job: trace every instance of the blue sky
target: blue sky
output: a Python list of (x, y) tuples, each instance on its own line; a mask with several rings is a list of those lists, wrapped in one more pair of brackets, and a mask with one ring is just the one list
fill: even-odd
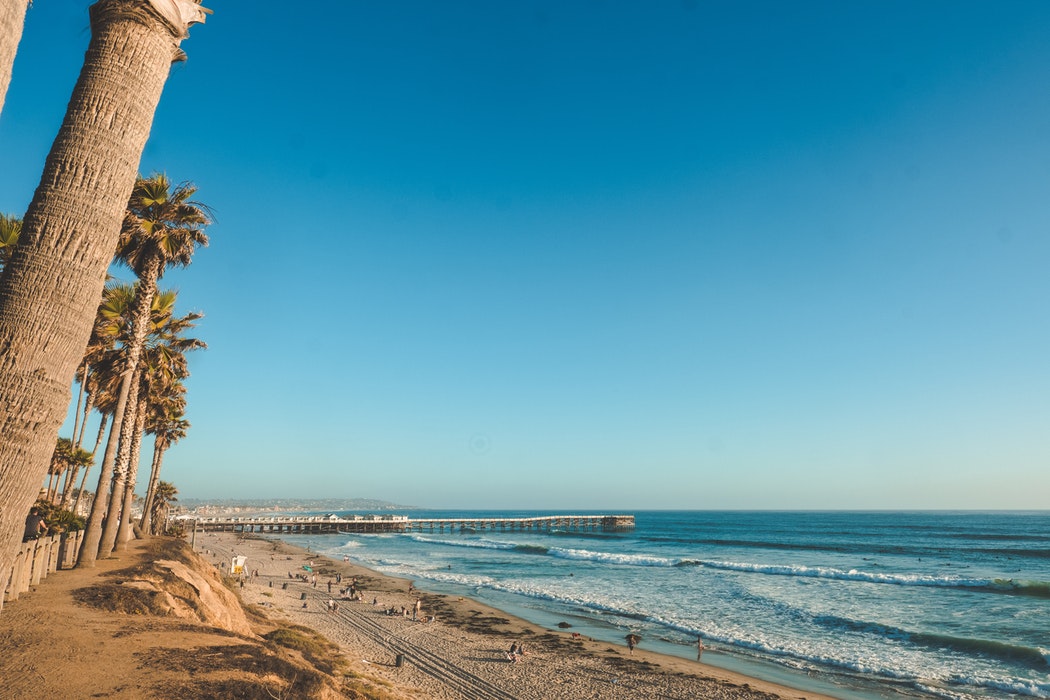
[[(172, 70), (140, 169), (194, 181), (217, 218), (191, 269), (164, 277), (180, 291), (180, 309), (205, 312), (198, 332), (211, 349), (192, 358), (188, 415), (194, 427), (166, 456), (164, 474), (188, 497), (368, 497), (431, 507), (591, 509), (696, 508), (1045, 508), (1050, 487), (1050, 196), (1050, 5), (1042, 2), (983, 3), (423, 2), (213, 3), (214, 14), (182, 44), (190, 59)], [(45, 2), (31, 7), (0, 126), (0, 212), (25, 211), (89, 42), (86, 2)]]

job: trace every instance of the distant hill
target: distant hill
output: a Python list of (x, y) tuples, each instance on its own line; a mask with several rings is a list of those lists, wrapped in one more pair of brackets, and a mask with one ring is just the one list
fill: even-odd
[(206, 499), (180, 498), (178, 504), (184, 511), (221, 513), (238, 512), (320, 512), (355, 511), (418, 510), (418, 507), (401, 505), (376, 499), (357, 498), (349, 499), (296, 499), (290, 498), (268, 499)]

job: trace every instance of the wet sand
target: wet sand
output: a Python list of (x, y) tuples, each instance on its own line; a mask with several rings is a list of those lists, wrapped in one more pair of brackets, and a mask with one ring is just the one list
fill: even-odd
[[(244, 582), (238, 589), (245, 603), (259, 607), (271, 618), (311, 627), (341, 646), (352, 666), (364, 673), (387, 680), (407, 697), (552, 700), (564, 698), (646, 698), (736, 700), (779, 699), (828, 700), (828, 696), (788, 688), (686, 659), (649, 652), (640, 647), (630, 653), (626, 646), (573, 637), (571, 630), (548, 630), (467, 598), (409, 589), (413, 582), (383, 575), (349, 562), (331, 560), (285, 543), (229, 533), (196, 533), (194, 550), (227, 571), (233, 555), (246, 556)], [(355, 581), (364, 601), (340, 600), (340, 589)], [(526, 654), (513, 661), (507, 652), (514, 641), (525, 645)], [(411, 619), (417, 598), (421, 607), (418, 620)], [(330, 599), (338, 606), (334, 612), (327, 610)], [(398, 615), (384, 613), (393, 608)]]

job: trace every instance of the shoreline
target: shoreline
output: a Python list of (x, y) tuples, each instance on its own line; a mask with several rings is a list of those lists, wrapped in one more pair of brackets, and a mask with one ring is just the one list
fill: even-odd
[[(631, 653), (625, 644), (585, 638), (574, 639), (571, 630), (550, 630), (473, 599), (414, 588), (414, 582), (382, 574), (350, 561), (339, 561), (267, 536), (227, 533), (197, 533), (194, 551), (227, 571), (233, 555), (248, 556), (245, 567), (247, 579), (238, 589), (245, 603), (263, 608), (266, 614), (314, 629), (340, 646), (361, 672), (377, 675), (403, 690), (423, 692), (422, 697), (463, 697), (479, 689), (466, 690), (463, 685), (475, 683), (492, 692), (477, 697), (557, 698), (562, 697), (614, 697), (621, 691), (641, 697), (657, 694), (672, 698), (699, 697), (733, 700), (774, 699), (833, 700), (833, 696), (791, 687), (689, 659), (638, 648)], [(338, 574), (346, 584), (356, 578), (364, 601), (339, 600)], [(516, 664), (506, 654), (512, 642), (523, 642), (529, 652)], [(410, 614), (419, 598), (422, 619), (437, 618), (432, 622), (413, 621)], [(410, 615), (386, 615), (381, 611), (392, 608), (399, 613), (403, 605)], [(338, 602), (336, 613), (326, 611), (329, 598)], [(305, 582), (295, 576), (300, 573), (309, 577)], [(317, 573), (316, 588), (309, 578)], [(302, 569), (312, 563), (312, 573)]]

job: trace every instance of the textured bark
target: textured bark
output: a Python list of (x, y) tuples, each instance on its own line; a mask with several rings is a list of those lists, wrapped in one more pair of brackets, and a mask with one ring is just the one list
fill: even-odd
[(22, 35), (28, 0), (0, 0), (0, 111), (2, 111), (7, 91), (11, 80), (13, 64), (19, 42)]
[[(150, 329), (152, 303), (157, 291), (157, 283), (162, 267), (161, 259), (157, 258), (151, 260), (145, 267), (136, 288), (136, 292), (129, 312), (132, 332), (127, 344), (126, 366), (122, 374), (121, 397), (126, 397), (127, 407), (125, 411), (119, 411), (114, 417), (114, 428), (119, 427), (118, 453), (113, 470), (113, 482), (108, 512), (114, 515), (119, 514), (124, 497), (123, 493), (129, 469), (132, 441), (138, 409), (140, 403), (138, 387), (140, 380), (139, 361)], [(99, 544), (98, 557), (106, 557), (112, 552), (116, 542), (118, 525), (116, 517), (107, 518)]]
[(161, 436), (155, 436), (153, 458), (147, 490), (143, 505), (143, 513), (140, 520), (140, 530), (152, 535), (152, 516), (151, 512), (155, 498), (156, 489), (160, 474), (163, 454), (166, 449), (166, 443)]
[(75, 465), (67, 471), (66, 479), (63, 486), (61, 499), (59, 501), (59, 507), (64, 510), (68, 508), (69, 503), (72, 496), (72, 492), (81, 469), (80, 465)]
[[(79, 513), (79, 504), (85, 488), (88, 482), (88, 478), (90, 471), (92, 465), (88, 465), (83, 475), (79, 491), (71, 509), (75, 513)], [(91, 453), (93, 459), (94, 458), (105, 434), (108, 418), (108, 414), (102, 414), (95, 445)]]
[(148, 410), (146, 391), (140, 392), (131, 447), (129, 468), (124, 487), (123, 501), (119, 528), (117, 534), (115, 547), (116, 551), (126, 551), (126, 543), (133, 537), (132, 518), (132, 510), (140, 456), (140, 451)]
[[(134, 423), (134, 417), (137, 406), (137, 392), (132, 388), (137, 384), (138, 372), (129, 375), (125, 373), (121, 388), (108, 442), (95, 503), (85, 533), (85, 549), (97, 531), (98, 535), (95, 557), (107, 558), (112, 552), (115, 541), (127, 467), (127, 457), (130, 453), (130, 431)], [(97, 496), (107, 494), (109, 498)], [(106, 518), (103, 527), (103, 514)]]
[(69, 404), (73, 374), (83, 356), (142, 153), (171, 62), (179, 56), (178, 45), (186, 30), (166, 23), (145, 0), (101, 0), (90, 8), (92, 37), (62, 125), (46, 161), (42, 177), (25, 217), (20, 241), (0, 279), (0, 436), (0, 577), (10, 568), (25, 518), (43, 476)]

